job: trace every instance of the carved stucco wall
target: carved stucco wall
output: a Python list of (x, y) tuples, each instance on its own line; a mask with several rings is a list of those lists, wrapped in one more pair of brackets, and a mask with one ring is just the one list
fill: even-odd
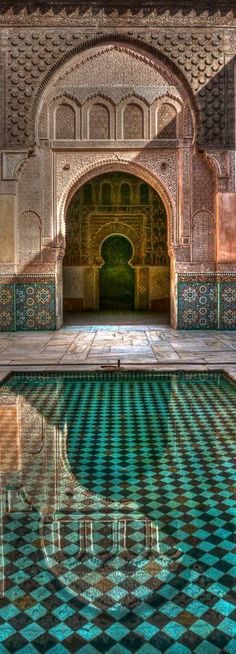
[[(164, 64), (151, 59), (137, 48), (115, 43), (110, 43), (91, 48), (85, 53), (77, 54), (54, 75), (49, 89), (44, 97), (38, 119), (38, 131), (39, 139), (43, 140), (55, 137), (56, 131), (55, 124), (58, 120), (58, 103), (67, 104), (68, 110), (72, 111), (72, 107), (68, 103), (73, 103), (78, 125), (77, 139), (88, 140), (120, 139), (129, 140), (153, 139), (161, 134), (163, 119), (159, 118), (161, 104), (166, 100), (170, 103), (166, 109), (166, 115), (172, 107), (172, 120), (174, 114), (180, 113), (184, 105), (183, 113), (187, 113), (189, 106), (188, 98), (183, 86)], [(183, 115), (178, 121), (178, 131), (179, 135), (183, 133)], [(178, 134), (175, 133), (170, 136), (175, 139)], [(71, 121), (73, 127), (73, 115)]]
[[(207, 147), (209, 144), (225, 146), (228, 138), (225, 120), (225, 111), (227, 100), (225, 92), (224, 43), (224, 32), (216, 29), (196, 30), (183, 30), (179, 26), (167, 30), (162, 28), (149, 33), (140, 33), (138, 29), (129, 30), (129, 34), (123, 33), (127, 38), (147, 48), (153, 53), (167, 57), (192, 90), (199, 113), (199, 142)], [(34, 139), (34, 119), (40, 97), (53, 71), (57, 70), (63, 61), (82, 49), (84, 50), (96, 40), (91, 34), (74, 29), (51, 29), (46, 32), (40, 29), (24, 30), (12, 28), (8, 32), (3, 48), (8, 51), (8, 69), (7, 116), (5, 125), (6, 137), (5, 145), (33, 143)], [(106, 39), (106, 31), (104, 31), (101, 38)], [(113, 37), (122, 39), (122, 33)], [(226, 64), (230, 69), (230, 61)]]
[[(216, 193), (235, 193), (235, 155), (234, 144), (235, 114), (234, 61), (236, 50), (236, 23), (234, 13), (219, 4), (217, 11), (208, 12), (207, 2), (183, 12), (180, 6), (168, 0), (171, 10), (140, 5), (138, 14), (127, 5), (116, 10), (106, 6), (79, 8), (72, 0), (65, 13), (62, 1), (41, 11), (36, 7), (6, 7), (0, 18), (0, 48), (1, 52), (0, 81), (1, 88), (0, 107), (3, 118), (0, 128), (0, 144), (2, 148), (0, 191), (2, 206), (6, 207), (5, 197), (16, 197), (2, 219), (17, 227), (21, 214), (37, 215), (40, 222), (40, 250), (30, 261), (17, 262), (17, 238), (11, 235), (11, 251), (16, 253), (16, 258), (6, 262), (2, 253), (0, 260), (1, 285), (8, 286), (9, 306), (4, 305), (6, 325), (17, 324), (11, 315), (16, 284), (37, 283), (56, 282), (57, 292), (52, 304), (58, 315), (60, 302), (61, 264), (65, 243), (65, 215), (69, 200), (78, 187), (97, 174), (117, 170), (137, 174), (159, 192), (165, 204), (168, 219), (169, 253), (172, 259), (172, 304), (176, 306), (176, 285), (179, 275), (219, 275), (223, 278), (235, 270), (235, 262), (216, 262), (216, 241), (220, 236), (216, 232)], [(128, 133), (136, 112), (136, 131)], [(206, 236), (202, 257), (200, 242), (203, 232)], [(110, 69), (117, 78), (117, 87), (109, 77)], [(100, 114), (100, 133), (96, 132), (96, 120)], [(126, 122), (125, 111), (130, 118)], [(125, 121), (129, 128), (124, 131)]]

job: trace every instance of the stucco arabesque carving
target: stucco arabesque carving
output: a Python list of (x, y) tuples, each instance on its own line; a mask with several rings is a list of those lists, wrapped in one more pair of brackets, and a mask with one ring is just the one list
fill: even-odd
[(230, 167), (231, 169), (229, 154), (227, 151), (216, 151), (210, 150), (212, 151), (205, 151), (204, 155), (209, 165), (213, 171), (218, 185), (218, 190), (223, 190), (227, 191), (228, 189), (230, 174), (231, 172)]
[(210, 150), (205, 152), (205, 156), (209, 163), (215, 170), (216, 173), (220, 176), (229, 176), (230, 172), (230, 167), (229, 156), (227, 151), (214, 150)]
[(29, 151), (10, 151), (8, 152), (6, 151), (2, 153), (2, 178), (5, 182), (5, 180), (16, 180), (19, 176), (25, 163), (26, 163), (29, 157)]
[[(152, 57), (138, 51), (137, 47), (132, 47), (127, 44), (107, 43), (79, 54), (62, 67), (53, 79), (44, 97), (41, 111), (47, 111), (47, 106), (58, 101), (59, 97), (77, 102), (80, 107), (101, 98), (118, 107), (123, 101), (131, 99), (143, 101), (149, 107), (162, 96), (179, 103), (178, 107), (189, 102), (186, 91), (180, 81), (163, 62), (161, 63)], [(117, 56), (124, 57), (118, 60), (118, 71), (119, 83), (115, 82), (115, 71), (107, 79), (106, 66), (108, 57), (113, 71)], [(126, 65), (132, 58), (141, 66), (138, 71), (129, 70)], [(91, 63), (97, 60), (97, 66), (103, 67), (100, 76), (95, 65), (88, 69)], [(88, 77), (90, 81), (90, 86), (84, 86), (84, 82)], [(148, 75), (148, 85), (146, 82)], [(102, 64), (103, 56), (105, 59)]]
[(50, 96), (46, 100), (47, 105), (53, 105), (66, 100), (76, 102), (80, 109), (80, 107), (89, 102), (106, 100), (114, 106), (118, 105), (129, 99), (134, 100), (138, 99), (145, 103), (149, 107), (153, 105), (158, 99), (165, 99), (165, 101), (177, 101), (180, 109), (181, 103), (181, 97), (179, 92), (171, 87), (162, 88), (157, 90), (150, 100), (150, 93), (148, 87), (142, 89), (142, 92), (137, 92), (137, 89), (134, 87), (128, 90), (121, 88), (114, 89), (106, 89), (106, 93), (101, 90), (81, 89), (70, 89), (66, 88), (56, 89), (55, 92), (50, 92)]
[[(92, 47), (112, 40), (118, 42), (123, 40), (128, 47), (148, 48), (150, 55), (159, 56), (164, 55), (166, 64), (175, 65), (175, 73), (179, 74), (192, 91), (192, 97), (197, 93), (200, 110), (207, 103), (208, 110), (207, 114), (202, 112), (202, 128), (207, 140), (213, 141), (219, 140), (224, 124), (224, 103), (223, 38), (220, 32), (212, 31), (181, 31), (176, 34), (176, 30), (168, 30), (159, 29), (157, 34), (148, 33), (144, 34), (135, 29), (127, 35), (124, 30), (124, 34), (105, 34), (95, 38), (91, 38), (91, 33), (83, 34), (74, 30), (44, 30), (20, 31), (10, 30), (9, 35), (8, 102), (8, 113), (9, 117), (7, 126), (8, 142), (18, 144), (25, 142), (32, 143), (34, 136), (34, 129), (35, 117), (40, 97), (55, 72), (70, 58), (82, 51)], [(212, 105), (217, 100), (217, 111)], [(217, 112), (217, 120), (214, 117)]]
[[(172, 96), (176, 99), (182, 97), (182, 98), (186, 105), (188, 101), (188, 95), (186, 85), (183, 84), (183, 80), (181, 81), (177, 74), (172, 71), (170, 65), (168, 66), (166, 61), (158, 61), (158, 59), (152, 57), (151, 53), (147, 54), (140, 53), (137, 49), (137, 44), (131, 42), (119, 45), (119, 43), (108, 43), (104, 47), (101, 46), (93, 48), (91, 52), (87, 51), (81, 55), (79, 61), (78, 60), (62, 74), (58, 79), (59, 84), (65, 82), (66, 77), (84, 64), (106, 53), (108, 49), (123, 53), (124, 52), (128, 53), (141, 62), (155, 70), (160, 77), (160, 82), (164, 82), (163, 75), (167, 82), (166, 91), (170, 91), (170, 96)], [(146, 100), (147, 91), (140, 96)], [(171, 46), (170, 50), (172, 55), (176, 49)], [(161, 52), (156, 51), (156, 56), (161, 55)], [(187, 62), (186, 67), (189, 68), (189, 62)], [(194, 80), (194, 84), (196, 84), (196, 74)], [(139, 49), (142, 44), (139, 43)], [(200, 64), (202, 68), (202, 61)]]
[[(134, 87), (127, 90), (122, 89), (124, 88), (115, 89), (115, 94), (112, 88), (105, 93), (101, 91), (93, 90), (94, 91), (88, 90), (84, 102), (100, 99), (104, 99), (116, 105), (130, 99), (138, 99), (142, 101), (149, 106), (153, 103), (160, 98), (168, 96), (169, 100), (170, 99), (181, 101), (180, 95), (176, 89), (176, 93), (168, 87), (164, 89), (158, 90), (150, 101), (149, 96), (149, 91), (148, 87), (143, 88), (142, 92), (136, 90), (138, 89)], [(73, 97), (77, 99), (79, 94), (75, 92)], [(67, 92), (65, 89), (65, 95)], [(79, 102), (82, 103), (79, 98)]]
[(92, 249), (96, 265), (103, 265), (104, 261), (101, 255), (101, 246), (106, 237), (111, 235), (114, 233), (122, 235), (128, 237), (133, 247), (133, 252), (132, 257), (130, 261), (131, 265), (134, 265), (141, 261), (141, 247), (140, 238), (135, 229), (131, 226), (124, 223), (119, 218), (116, 222), (108, 223), (100, 228), (97, 233), (94, 241)]
[[(102, 153), (83, 153), (83, 160), (80, 154), (76, 153), (58, 153), (56, 161), (57, 175), (58, 182), (57, 193), (58, 215), (57, 213), (58, 227), (58, 236), (64, 239), (65, 233), (65, 218), (68, 205), (75, 192), (85, 183), (94, 177), (107, 172), (118, 171), (122, 171), (133, 174), (147, 182), (159, 194), (163, 201), (167, 212), (168, 230), (168, 251), (170, 256), (172, 256), (173, 250), (173, 242), (175, 235), (176, 205), (176, 167), (175, 156), (169, 157), (166, 152), (162, 152), (160, 158), (154, 153), (135, 153), (131, 152), (120, 155), (113, 153), (106, 152)], [(164, 158), (167, 165), (162, 168)], [(66, 168), (69, 163), (69, 169)]]
[[(105, 45), (102, 45), (86, 50), (82, 55), (79, 61), (77, 60), (64, 71), (57, 79), (56, 85), (60, 85), (65, 81), (67, 76), (75, 71), (84, 64), (99, 58), (103, 55), (110, 51), (111, 55), (114, 52), (129, 54), (133, 58), (143, 63), (150, 68), (154, 69), (159, 76), (158, 82), (162, 84), (165, 78), (170, 85), (173, 80), (173, 75), (164, 62), (159, 62), (150, 55), (152, 54), (145, 53), (145, 54), (137, 49), (137, 44), (133, 44), (129, 42), (119, 44), (115, 39), (113, 43), (108, 41)], [(175, 86), (182, 88), (177, 76), (175, 80)]]

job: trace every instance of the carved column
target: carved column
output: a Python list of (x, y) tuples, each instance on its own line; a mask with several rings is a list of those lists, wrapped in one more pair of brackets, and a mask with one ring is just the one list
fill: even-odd
[(188, 142), (180, 149), (179, 156), (178, 179), (179, 196), (178, 200), (179, 218), (177, 228), (177, 242), (181, 245), (188, 245), (190, 241), (191, 223), (191, 197), (192, 193), (191, 184), (192, 180), (191, 177), (191, 150)]
[(89, 310), (93, 310), (97, 308), (96, 303), (96, 268), (93, 266), (86, 266), (84, 269), (84, 299), (85, 309)]
[(149, 308), (149, 269), (147, 266), (137, 267), (137, 304), (136, 308), (144, 310)]

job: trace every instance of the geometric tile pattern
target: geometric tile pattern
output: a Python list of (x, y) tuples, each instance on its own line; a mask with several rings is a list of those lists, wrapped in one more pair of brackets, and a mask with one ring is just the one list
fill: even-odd
[[(220, 373), (90, 373), (68, 374), (17, 374), (5, 381), (2, 393), (22, 397), (44, 415), (44, 421), (56, 426), (58, 435), (67, 428), (67, 458), (77, 486), (83, 487), (89, 499), (80, 507), (75, 485), (73, 495), (64, 480), (60, 480), (60, 466), (56, 473), (58, 502), (57, 513), (42, 517), (37, 502), (38, 484), (34, 484), (40, 454), (28, 457), (28, 473), (35, 491), (34, 505), (38, 509), (24, 511), (17, 498), (14, 512), (5, 513), (3, 531), (3, 553), (5, 588), (0, 605), (0, 652), (37, 652), (99, 654), (106, 652), (113, 654), (191, 654), (234, 654), (236, 643), (235, 617), (236, 609), (233, 587), (235, 579), (234, 535), (233, 516), (235, 510), (233, 453), (235, 433), (235, 385)], [(47, 489), (51, 481), (46, 470), (41, 475), (41, 487)], [(13, 478), (2, 478), (9, 494)], [(50, 451), (54, 445), (48, 441), (47, 447)]]
[[(196, 281), (192, 280), (178, 281), (178, 329), (236, 329), (236, 281)], [(31, 280), (14, 282), (5, 282), (0, 284), (0, 332), (17, 331), (56, 330), (56, 315), (55, 282), (53, 278), (42, 281), (36, 281), (32, 278)]]
[(217, 301), (217, 285), (214, 281), (212, 282), (207, 281), (203, 282), (193, 281), (180, 281), (178, 284), (178, 329), (217, 329), (218, 324)]
[(236, 329), (236, 279), (234, 275), (222, 278), (211, 279), (205, 275), (200, 275), (190, 276), (179, 275), (178, 290), (178, 329)]
[(4, 284), (0, 285), (0, 331), (15, 331), (15, 299), (14, 295), (15, 289), (14, 284)]
[(55, 319), (55, 287), (54, 282), (49, 282), (45, 283), (39, 282), (33, 282), (29, 283), (19, 283), (16, 287), (16, 330), (43, 330), (54, 329), (56, 328)]
[(226, 282), (221, 282), (220, 285), (220, 326), (219, 324), (220, 329), (236, 329), (236, 281), (228, 281)]
[(0, 331), (30, 330), (56, 330), (55, 288), (55, 284), (54, 280), (36, 281), (32, 278), (32, 280), (22, 281), (15, 283), (6, 283), (0, 285)]

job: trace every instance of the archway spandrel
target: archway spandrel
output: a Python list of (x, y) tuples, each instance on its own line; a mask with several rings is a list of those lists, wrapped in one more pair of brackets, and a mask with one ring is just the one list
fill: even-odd
[(165, 206), (167, 215), (168, 229), (168, 245), (169, 255), (172, 256), (172, 247), (175, 237), (176, 230), (175, 226), (176, 222), (176, 194), (177, 190), (176, 167), (176, 156), (174, 152), (172, 156), (162, 153), (157, 157), (157, 154), (147, 153), (139, 154), (130, 152), (121, 158), (120, 156), (115, 153), (111, 157), (111, 153), (96, 154), (85, 154), (83, 158), (77, 153), (72, 154), (64, 153), (57, 154), (56, 167), (58, 179), (57, 197), (58, 201), (58, 214), (57, 218), (58, 222), (57, 232), (65, 235), (65, 216), (70, 201), (77, 190), (87, 182), (95, 177), (108, 172), (116, 172), (120, 171), (133, 174), (149, 184), (160, 196)]

